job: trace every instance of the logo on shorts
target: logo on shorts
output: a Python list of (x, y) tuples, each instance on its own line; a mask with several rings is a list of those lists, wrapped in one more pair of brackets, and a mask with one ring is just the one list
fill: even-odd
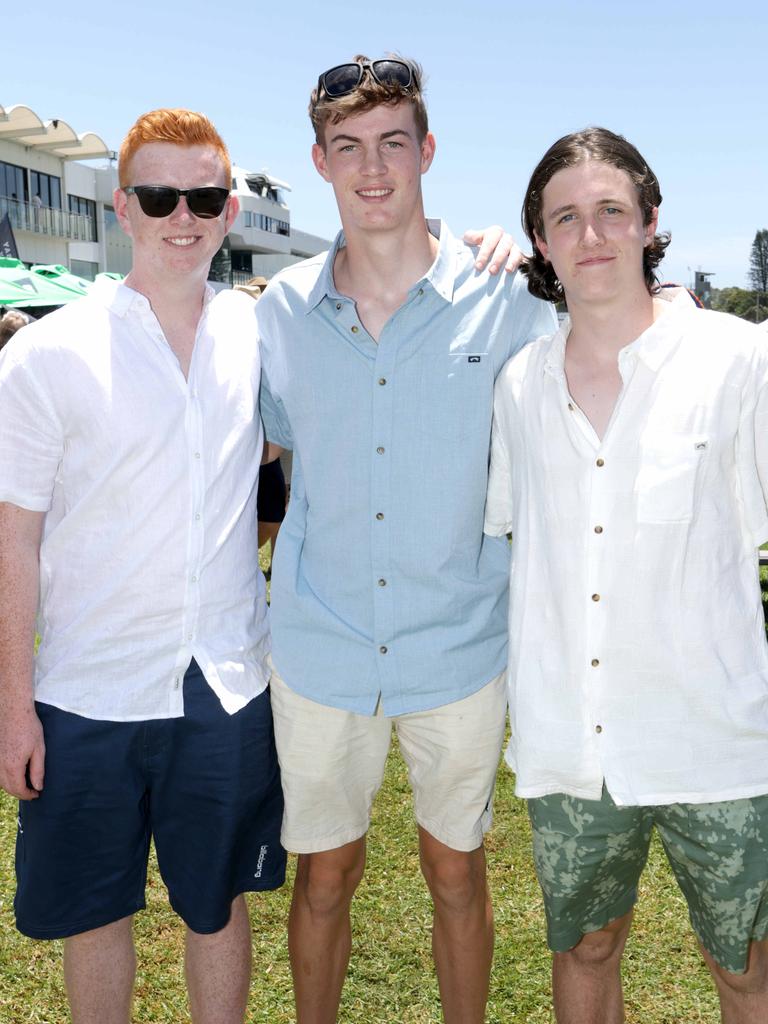
[(24, 834), (21, 820), (20, 816), (17, 816), (17, 822), (18, 832), (21, 836), (22, 835)]
[(257, 869), (254, 875), (255, 878), (261, 878), (263, 866), (268, 852), (268, 845), (261, 845), (257, 865)]

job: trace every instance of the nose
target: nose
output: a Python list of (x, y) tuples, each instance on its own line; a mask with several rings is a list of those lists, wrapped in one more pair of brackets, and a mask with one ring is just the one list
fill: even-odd
[(580, 242), (582, 246), (589, 247), (603, 244), (603, 236), (598, 223), (594, 220), (588, 219), (583, 222), (583, 227)]
[(177, 205), (170, 215), (170, 219), (174, 221), (188, 222), (195, 219), (194, 215), (189, 209), (186, 196), (180, 196), (179, 201)]
[(362, 169), (363, 173), (370, 175), (378, 175), (386, 166), (383, 153), (378, 145), (375, 145), (370, 147), (366, 147), (363, 152), (363, 158)]

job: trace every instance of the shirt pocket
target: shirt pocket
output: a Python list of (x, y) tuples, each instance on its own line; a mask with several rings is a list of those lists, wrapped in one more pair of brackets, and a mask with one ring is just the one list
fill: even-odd
[(477, 437), (489, 438), (493, 403), (493, 370), (491, 356), (485, 353), (476, 354), (463, 352), (450, 354), (439, 370), (433, 364), (423, 379), (419, 407), (419, 429), (425, 437), (457, 442)]
[(641, 523), (686, 523), (692, 520), (699, 475), (710, 450), (710, 438), (705, 435), (684, 434), (673, 434), (643, 438), (640, 447), (640, 468), (635, 484), (637, 507), (637, 520)]

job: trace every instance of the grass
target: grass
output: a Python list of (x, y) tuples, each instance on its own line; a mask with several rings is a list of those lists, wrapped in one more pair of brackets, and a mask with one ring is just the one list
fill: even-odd
[[(372, 1024), (436, 1024), (441, 1020), (437, 988), (430, 956), (430, 902), (419, 873), (417, 847), (404, 766), (395, 749), (377, 802), (369, 842), (368, 870), (355, 900), (353, 918), (354, 950), (339, 1021)], [(490, 877), (496, 915), (497, 943), (487, 1021), (491, 1024), (548, 1024), (552, 1021), (549, 996), (549, 958), (545, 947), (543, 913), (529, 850), (530, 833), (524, 805), (512, 796), (512, 775), (502, 767), (496, 799), (496, 822), (487, 842)], [(687, 912), (659, 847), (655, 842), (643, 882), (635, 924), (625, 957), (625, 989), (629, 1024), (712, 1024), (719, 1019), (714, 994), (687, 922)], [(61, 943), (32, 942), (14, 931), (12, 911), (15, 804), (4, 793), (0, 797), (0, 1020), (7, 1024), (60, 1024), (68, 1018), (60, 966)], [(182, 967), (183, 931), (169, 908), (154, 864), (148, 881), (147, 910), (136, 917), (136, 940), (139, 960), (134, 1021), (176, 1024), (187, 1019)], [(249, 896), (254, 940), (254, 973), (248, 1024), (289, 1024), (293, 1017), (285, 928), (291, 879), (281, 892)]]
[[(430, 902), (419, 872), (417, 847), (404, 766), (395, 748), (377, 801), (369, 841), (368, 869), (353, 905), (353, 954), (339, 1018), (343, 1024), (436, 1024), (441, 1020), (437, 987), (430, 957)], [(486, 842), (496, 921), (496, 946), (487, 1024), (550, 1024), (549, 959), (545, 944), (543, 911), (530, 857), (530, 831), (524, 805), (513, 797), (513, 776), (502, 766), (496, 796), (496, 822)], [(658, 842), (654, 840), (624, 961), (624, 976), (628, 1024), (713, 1024), (720, 1019), (715, 996), (688, 924), (687, 912)], [(61, 944), (28, 941), (15, 931), (12, 912), (15, 803), (0, 792), (0, 1020), (5, 1024), (60, 1024), (68, 1019), (60, 964)], [(139, 961), (134, 1016), (136, 1023), (178, 1024), (188, 1018), (182, 969), (183, 929), (169, 908), (154, 862), (149, 873), (146, 911), (137, 915), (135, 931)], [(290, 862), (286, 888), (276, 893), (249, 896), (253, 929), (254, 971), (247, 1024), (288, 1024), (294, 1020), (285, 928), (294, 863)], [(768, 569), (761, 570), (764, 602), (768, 603)]]

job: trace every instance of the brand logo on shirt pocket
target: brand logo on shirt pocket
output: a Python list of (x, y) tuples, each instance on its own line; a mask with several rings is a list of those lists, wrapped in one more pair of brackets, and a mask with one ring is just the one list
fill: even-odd
[(480, 363), (482, 357), (479, 355), (468, 355), (467, 359), (468, 363)]
[(637, 521), (643, 523), (681, 523), (690, 522), (694, 513), (698, 474), (709, 450), (709, 439), (701, 436), (667, 434), (643, 437), (640, 447), (640, 467), (635, 484), (637, 507)]

